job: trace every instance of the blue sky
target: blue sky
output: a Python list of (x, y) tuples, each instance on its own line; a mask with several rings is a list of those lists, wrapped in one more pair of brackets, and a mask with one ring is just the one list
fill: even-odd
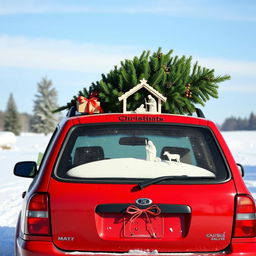
[(181, 55), (192, 56), (194, 61), (198, 61), (200, 65), (215, 69), (218, 75), (230, 74), (232, 79), (219, 85), (219, 99), (212, 99), (202, 108), (208, 118), (220, 124), (227, 116), (246, 117), (252, 112), (256, 113), (256, 1), (251, 0), (211, 0), (131, 0), (127, 1), (107, 0), (79, 0), (7, 0), (0, 0), (0, 110), (4, 111), (10, 92), (14, 94), (17, 106), (20, 112), (32, 113), (34, 97), (37, 91), (37, 83), (45, 76), (52, 80), (54, 86), (58, 92), (58, 104), (63, 105), (68, 101), (81, 89), (100, 79), (102, 73), (106, 73), (122, 60), (140, 54), (144, 49), (154, 51), (161, 45), (164, 52), (174, 48), (174, 55)]

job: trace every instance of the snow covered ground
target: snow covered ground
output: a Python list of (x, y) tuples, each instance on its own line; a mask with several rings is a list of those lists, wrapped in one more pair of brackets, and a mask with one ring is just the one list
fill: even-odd
[[(21, 206), (22, 200), (21, 196), (22, 192), (26, 190), (31, 181), (31, 179), (20, 178), (13, 175), (13, 168), (16, 162), (20, 161), (31, 160), (37, 161), (38, 152), (43, 152), (50, 138), (50, 136), (31, 134), (27, 133), (15, 138), (11, 135), (0, 134), (0, 146), (1, 144), (1, 137), (4, 138), (5, 142), (13, 148), (9, 150), (0, 150), (0, 167), (1, 169), (0, 184), (0, 256), (9, 256), (13, 255), (13, 239), (17, 217)], [(235, 132), (222, 132), (237, 162), (243, 164), (246, 172), (245, 179), (247, 185), (256, 199), (256, 131), (239, 131)], [(7, 140), (11, 140), (9, 144)]]
[(252, 165), (256, 166), (256, 131), (234, 131), (232, 132), (222, 132), (223, 135), (228, 145), (231, 150), (234, 157), (237, 163), (240, 163), (245, 166), (248, 165)]
[(0, 150), (0, 167), (1, 171), (0, 180), (0, 250), (0, 256), (9, 256), (13, 255), (13, 238), (18, 214), (22, 201), (22, 192), (26, 190), (32, 180), (24, 178), (20, 178), (13, 175), (13, 168), (16, 162), (30, 160), (37, 161), (38, 153), (44, 151), (50, 138), (50, 136), (31, 134), (27, 133), (20, 136), (16, 137), (16, 143), (10, 143), (8, 144), (8, 139), (13, 142), (13, 136), (10, 134), (0, 136), (0, 145), (3, 137), (2, 144), (7, 144), (13, 146), (11, 150)]

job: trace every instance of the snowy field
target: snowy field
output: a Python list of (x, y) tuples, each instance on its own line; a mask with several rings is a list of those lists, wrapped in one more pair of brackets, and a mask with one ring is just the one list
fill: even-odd
[[(13, 135), (0, 133), (0, 168), (1, 168), (0, 185), (0, 256), (13, 256), (13, 239), (18, 213), (21, 207), (22, 199), (22, 192), (26, 190), (32, 179), (20, 178), (13, 175), (13, 168), (16, 162), (30, 160), (37, 161), (38, 153), (44, 151), (51, 136), (49, 136), (30, 134), (23, 134), (17, 137), (15, 141), (12, 136)], [(13, 148), (10, 150), (1, 150), (2, 145), (6, 144), (7, 144)]]
[[(9, 256), (13, 255), (13, 240), (18, 213), (21, 207), (22, 200), (21, 196), (22, 192), (26, 190), (31, 181), (31, 179), (20, 178), (13, 175), (13, 168), (16, 162), (20, 161), (31, 160), (37, 161), (38, 152), (43, 152), (51, 136), (49, 136), (30, 134), (22, 134), (21, 136), (14, 138), (11, 134), (7, 135), (0, 132), (0, 164), (1, 168), (0, 185), (0, 256)], [(237, 162), (243, 164), (246, 172), (245, 179), (247, 185), (255, 198), (256, 198), (256, 131), (240, 131), (238, 132), (224, 132), (223, 134)], [(2, 150), (1, 140), (4, 144), (8, 144), (7, 147), (12, 149), (6, 150)]]

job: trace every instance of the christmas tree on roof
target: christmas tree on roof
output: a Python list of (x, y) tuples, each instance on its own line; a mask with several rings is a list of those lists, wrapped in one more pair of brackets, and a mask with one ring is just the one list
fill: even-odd
[[(169, 50), (165, 55), (160, 48), (152, 54), (148, 51), (144, 51), (139, 57), (135, 56), (133, 59), (121, 61), (120, 67), (115, 66), (113, 70), (106, 74), (102, 74), (102, 79), (91, 84), (88, 89), (84, 88), (69, 102), (64, 106), (56, 110), (59, 111), (70, 108), (75, 105), (78, 97), (82, 96), (86, 98), (97, 97), (101, 103), (101, 106), (104, 112), (122, 112), (122, 103), (117, 99), (122, 95), (141, 82), (139, 80), (146, 79), (148, 84), (167, 98), (162, 107), (162, 113), (185, 114), (190, 114), (194, 112), (197, 104), (204, 106), (206, 101), (208, 101), (211, 97), (218, 98), (218, 84), (226, 80), (231, 79), (229, 75), (216, 76), (213, 69), (202, 67), (196, 63), (192, 64), (192, 57), (184, 57), (172, 56), (173, 50)], [(142, 104), (147, 96), (148, 92), (142, 90), (130, 96), (132, 97), (127, 105), (127, 110), (133, 110)]]

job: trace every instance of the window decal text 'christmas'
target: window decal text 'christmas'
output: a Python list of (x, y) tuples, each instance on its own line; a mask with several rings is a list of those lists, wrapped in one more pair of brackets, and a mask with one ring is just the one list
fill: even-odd
[(158, 117), (146, 116), (129, 116), (121, 115), (123, 116), (119, 116), (119, 121), (126, 122), (126, 121), (139, 122), (163, 122), (165, 118), (161, 117), (156, 116)]

